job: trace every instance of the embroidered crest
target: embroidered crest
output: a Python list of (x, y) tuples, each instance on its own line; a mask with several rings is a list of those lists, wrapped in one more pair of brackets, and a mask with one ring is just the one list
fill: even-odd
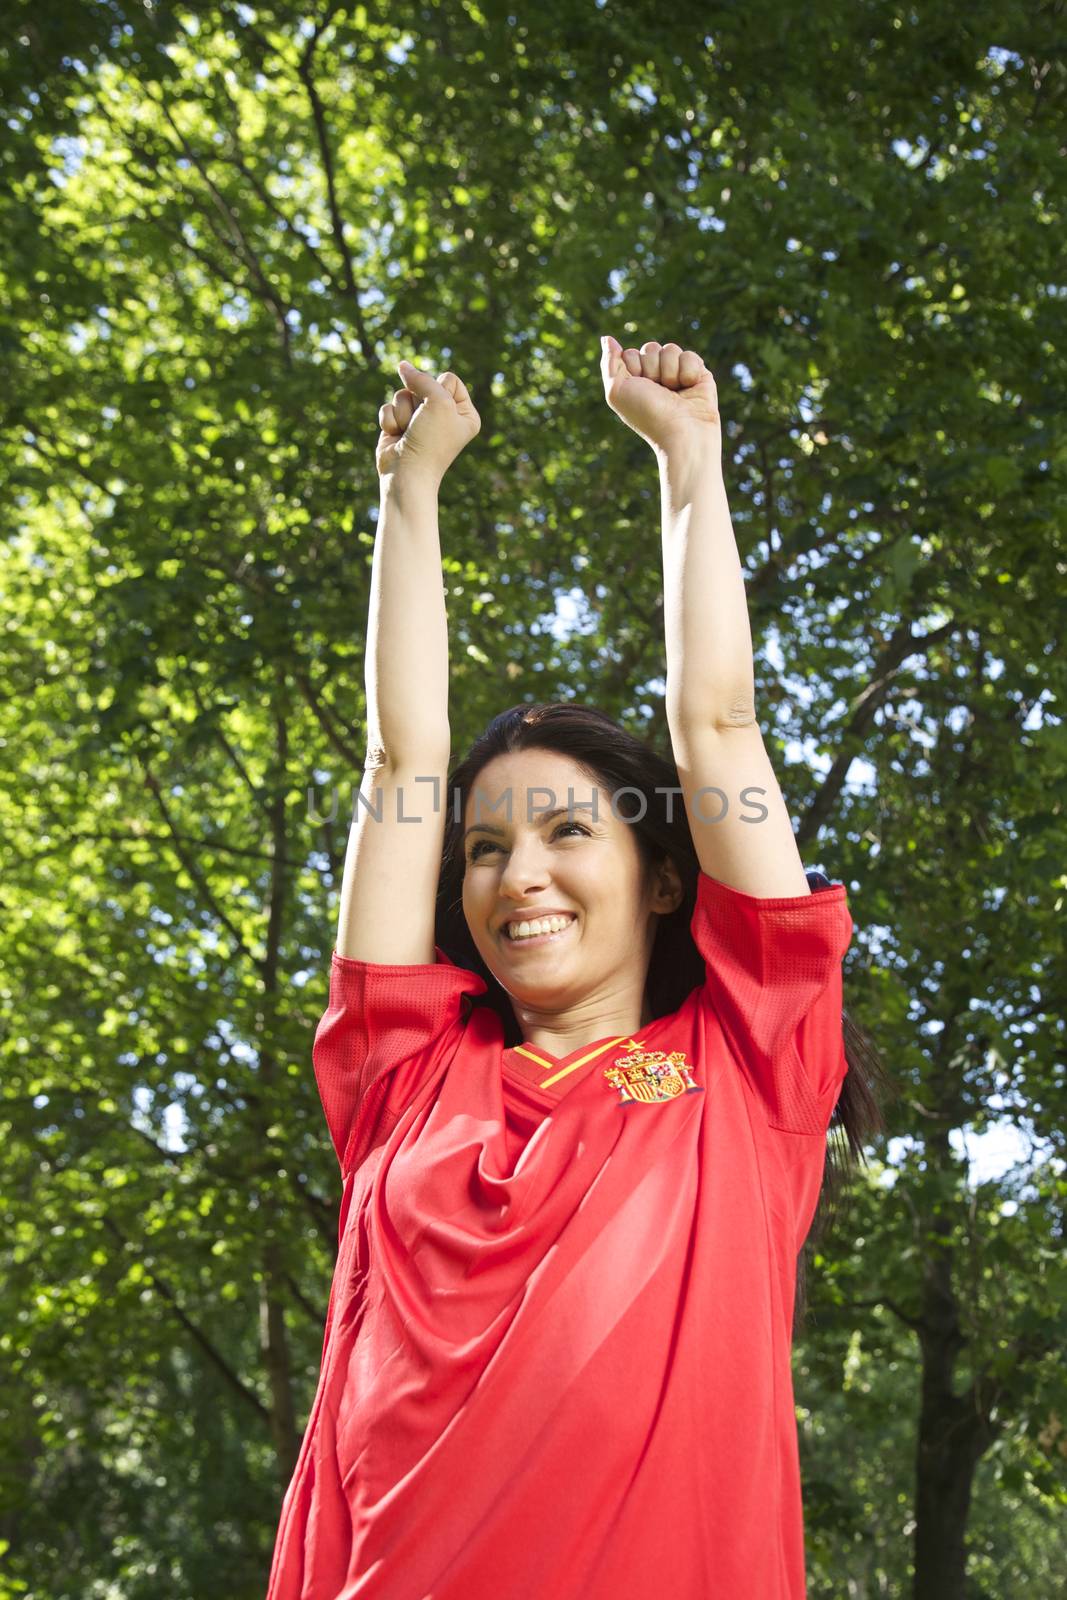
[(631, 1045), (626, 1054), (616, 1059), (612, 1066), (603, 1069), (603, 1076), (620, 1091), (620, 1104), (665, 1102), (685, 1093), (704, 1092), (702, 1086), (694, 1082), (686, 1063), (684, 1051), (667, 1053)]

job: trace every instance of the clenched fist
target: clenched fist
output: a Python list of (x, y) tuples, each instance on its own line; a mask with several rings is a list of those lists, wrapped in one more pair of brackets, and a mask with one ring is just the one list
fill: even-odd
[(602, 339), (601, 373), (608, 406), (657, 451), (695, 446), (721, 448), (721, 424), (715, 380), (696, 351), (682, 349), (675, 343), (646, 342), (639, 350), (621, 347), (611, 335)]
[(376, 449), (376, 463), (380, 478), (396, 475), (413, 476), (438, 484), (455, 458), (480, 431), (481, 419), (463, 382), (453, 372), (445, 372), (438, 380), (403, 360), (397, 369), (406, 386), (394, 392), (392, 400), (379, 408), (380, 433)]

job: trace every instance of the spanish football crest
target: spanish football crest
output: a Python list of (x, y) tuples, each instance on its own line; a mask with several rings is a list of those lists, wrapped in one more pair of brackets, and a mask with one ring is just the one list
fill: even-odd
[(677, 1051), (666, 1054), (662, 1051), (646, 1049), (631, 1043), (626, 1054), (615, 1059), (613, 1065), (602, 1070), (604, 1077), (620, 1091), (620, 1103), (656, 1103), (670, 1100), (683, 1094), (703, 1091), (702, 1086), (694, 1082), (685, 1060), (685, 1052)]

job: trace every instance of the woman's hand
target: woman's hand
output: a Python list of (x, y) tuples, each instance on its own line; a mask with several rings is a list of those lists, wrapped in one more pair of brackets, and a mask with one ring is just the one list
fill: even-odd
[(675, 343), (646, 342), (639, 350), (621, 347), (611, 335), (602, 339), (601, 371), (608, 406), (657, 452), (712, 445), (721, 450), (721, 425), (715, 380), (696, 351), (682, 349)]
[(406, 386), (394, 392), (393, 399), (379, 408), (380, 433), (376, 449), (376, 463), (380, 478), (401, 474), (406, 478), (411, 475), (439, 484), (452, 462), (481, 429), (481, 419), (462, 380), (451, 372), (444, 372), (438, 380), (403, 360), (397, 369)]

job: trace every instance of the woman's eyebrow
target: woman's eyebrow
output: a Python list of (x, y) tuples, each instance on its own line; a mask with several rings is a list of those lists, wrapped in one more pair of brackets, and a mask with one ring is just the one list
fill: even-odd
[[(576, 802), (556, 808), (544, 814), (539, 820), (540, 825), (546, 823), (562, 814), (569, 814), (580, 809), (584, 809), (595, 812), (595, 803), (591, 802)], [(484, 823), (477, 823), (467, 828), (464, 832), (464, 840), (472, 831), (480, 831), (501, 836), (506, 831), (502, 828)]]

